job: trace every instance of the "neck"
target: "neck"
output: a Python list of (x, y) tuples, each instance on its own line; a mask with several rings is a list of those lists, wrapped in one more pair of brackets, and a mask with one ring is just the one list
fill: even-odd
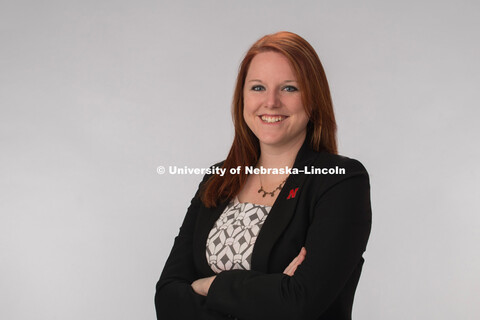
[(287, 166), (292, 168), (298, 152), (303, 144), (306, 134), (304, 134), (298, 139), (289, 142), (281, 146), (260, 145), (261, 152), (259, 160), (257, 165), (266, 168), (279, 168)]

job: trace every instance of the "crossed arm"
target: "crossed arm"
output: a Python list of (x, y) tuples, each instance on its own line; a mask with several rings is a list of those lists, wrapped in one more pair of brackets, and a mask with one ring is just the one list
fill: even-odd
[[(207, 296), (210, 287), (216, 276), (210, 276), (212, 277), (201, 278), (194, 281), (191, 285), (194, 291), (198, 294), (203, 296)], [(297, 257), (294, 258), (284, 271), (283, 273), (290, 276), (293, 276), (297, 268), (304, 260), (306, 256), (306, 250), (303, 246), (300, 252)]]

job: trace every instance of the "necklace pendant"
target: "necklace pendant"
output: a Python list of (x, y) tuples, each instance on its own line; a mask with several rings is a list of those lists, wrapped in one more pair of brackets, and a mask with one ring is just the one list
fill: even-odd
[(259, 193), (263, 192), (262, 198), (263, 197), (264, 197), (268, 194), (270, 194), (271, 197), (274, 197), (275, 192), (278, 190), (280, 191), (282, 189), (284, 182), (285, 184), (286, 178), (281, 184), (272, 191), (270, 192), (268, 192), (264, 190), (262, 184), (258, 192)]

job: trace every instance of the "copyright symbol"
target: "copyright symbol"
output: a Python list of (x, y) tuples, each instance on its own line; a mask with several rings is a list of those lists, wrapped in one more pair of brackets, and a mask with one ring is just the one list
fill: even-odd
[(157, 173), (161, 175), (165, 173), (165, 167), (163, 166), (158, 166), (157, 169)]

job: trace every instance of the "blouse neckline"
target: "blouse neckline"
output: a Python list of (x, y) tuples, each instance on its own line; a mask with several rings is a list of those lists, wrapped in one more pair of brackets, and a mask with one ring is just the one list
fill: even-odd
[(250, 202), (240, 202), (237, 196), (236, 195), (233, 199), (233, 201), (234, 205), (239, 204), (250, 204), (255, 206), (259, 206), (267, 208), (271, 208), (272, 206), (265, 205), (252, 203)]

